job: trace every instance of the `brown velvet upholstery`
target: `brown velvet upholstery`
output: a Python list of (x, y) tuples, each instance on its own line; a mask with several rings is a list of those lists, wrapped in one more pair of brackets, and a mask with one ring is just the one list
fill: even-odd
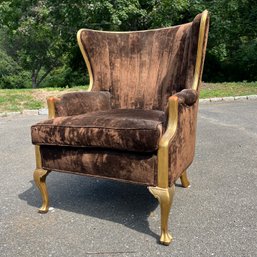
[(46, 145), (71, 146), (86, 147), (95, 147), (120, 150), (128, 151), (149, 152), (155, 152), (158, 148), (159, 140), (162, 134), (164, 119), (164, 112), (152, 110), (115, 109), (111, 110), (86, 113), (86, 114), (63, 117), (47, 120), (32, 126), (32, 140), (33, 144)]
[(71, 172), (77, 174), (108, 178), (118, 180), (143, 184), (148, 185), (152, 185), (156, 184), (157, 164), (157, 157), (155, 154), (147, 153), (141, 154), (129, 152), (98, 149), (88, 149), (72, 147), (41, 146), (42, 165), (44, 169), (53, 170), (63, 172)]
[(178, 123), (177, 132), (175, 136), (170, 143), (169, 158), (169, 185), (172, 185), (181, 175), (183, 171), (187, 169), (192, 162), (194, 157), (195, 149), (196, 128), (196, 124), (198, 105), (198, 100), (194, 105), (190, 106), (183, 104), (179, 104), (178, 113)]
[(165, 110), (169, 96), (184, 89), (191, 88), (193, 79), (196, 60), (199, 29), (201, 15), (197, 15), (193, 22), (178, 26), (167, 28), (145, 31), (141, 31), (125, 33), (116, 33), (97, 31), (84, 29), (81, 34), (81, 38), (83, 46), (88, 56), (94, 77), (93, 91), (109, 91), (112, 96), (112, 108), (127, 108), (152, 109)]
[[(42, 162), (44, 169), (108, 177), (139, 183), (156, 185), (157, 167), (157, 154), (160, 140), (167, 128), (168, 109), (167, 105), (169, 97), (175, 94), (178, 98), (178, 120), (177, 129), (173, 138), (169, 143), (169, 185), (172, 185), (193, 160), (195, 143), (196, 123), (198, 104), (198, 98), (206, 47), (208, 32), (208, 17), (204, 32), (202, 47), (198, 46), (200, 25), (202, 14), (198, 14), (191, 23), (172, 27), (145, 31), (121, 32), (116, 33), (83, 29), (79, 35), (81, 42), (81, 48), (92, 76), (92, 91), (67, 94), (61, 98), (53, 100), (56, 118), (41, 122), (32, 127), (32, 143), (40, 146)], [(198, 54), (200, 58), (199, 72), (196, 73), (196, 63)], [(197, 83), (195, 90), (191, 88), (196, 78)]]
[(195, 104), (198, 99), (198, 92), (196, 90), (190, 89), (186, 89), (182, 90), (183, 91), (177, 93), (176, 96), (178, 97), (179, 101), (180, 104), (184, 104), (190, 106), (194, 104)]
[(77, 92), (64, 94), (61, 98), (55, 98), (55, 110), (56, 116), (69, 116), (81, 114), (89, 112), (99, 111), (104, 110), (108, 110), (111, 108), (110, 103), (110, 98), (111, 96), (109, 92), (99, 91), (101, 92)]
[(194, 154), (199, 91), (207, 41), (209, 21), (208, 12), (204, 10), (202, 14), (197, 15), (193, 22), (173, 27), (145, 31), (125, 32), (108, 32), (83, 29), (78, 32), (78, 42), (89, 72), (91, 92), (83, 92), (66, 94), (60, 98), (50, 98), (48, 102), (50, 118), (31, 127), (32, 143), (36, 145), (36, 169), (34, 173), (34, 179), (41, 192), (43, 203), (40, 212), (48, 212), (49, 205), (45, 182), (46, 177), (50, 170), (106, 178), (150, 186), (149, 191), (159, 200), (161, 208), (161, 233), (160, 242), (167, 245), (171, 242), (171, 237), (168, 232), (168, 218), (174, 192), (175, 182), (180, 176), (183, 187), (188, 187), (189, 183), (186, 178), (186, 170), (193, 161)]

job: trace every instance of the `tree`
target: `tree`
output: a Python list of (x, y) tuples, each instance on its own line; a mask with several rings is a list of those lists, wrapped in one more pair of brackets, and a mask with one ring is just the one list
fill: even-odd
[[(71, 61), (78, 56), (78, 49), (76, 41), (76, 33), (79, 28), (84, 27), (99, 29), (114, 29), (118, 30), (121, 28), (139, 28), (144, 22), (143, 18), (146, 13), (140, 6), (138, 0), (126, 1), (122, 0), (118, 1), (84, 1), (80, 0), (75, 3), (70, 1), (54, 0), (25, 0), (23, 1), (18, 0), (4, 1), (0, 4), (0, 27), (3, 31), (5, 40), (4, 45), (6, 51), (22, 68), (31, 72), (32, 88), (38, 87), (47, 76), (55, 69), (68, 63), (81, 62), (82, 58), (80, 54), (79, 60)], [(75, 46), (77, 50), (74, 51)]]
[(0, 88), (21, 88), (28, 87), (28, 82), (29, 76), (28, 72), (24, 71), (12, 58), (13, 57), (9, 56), (0, 46)]
[(22, 69), (31, 73), (31, 82), (34, 88), (43, 85), (53, 85), (55, 78), (58, 85), (64, 86), (83, 82), (80, 74), (85, 74), (85, 65), (76, 42), (76, 32), (83, 27), (94, 29), (113, 30), (139, 30), (173, 25), (191, 21), (195, 15), (206, 9), (210, 11), (211, 21), (204, 76), (205, 81), (257, 80), (257, 1), (253, 0), (164, 0), (79, 0), (75, 1), (59, 0), (15, 0), (9, 1), (5, 0), (0, 3), (0, 30), (3, 34), (2, 50)]
[(213, 0), (209, 1), (205, 0), (198, 0), (196, 4), (192, 4), (189, 11), (194, 14), (204, 9), (209, 9), (211, 16), (211, 23), (207, 50), (205, 70), (204, 74), (206, 79), (209, 81), (240, 81), (244, 80), (257, 81), (257, 20), (257, 1), (253, 0)]
[(7, 53), (11, 56), (20, 64), (22, 68), (31, 72), (32, 87), (34, 88), (39, 86), (46, 76), (56, 67), (61, 64), (61, 59), (63, 54), (62, 45), (62, 37), (55, 29), (55, 25), (53, 24), (49, 15), (50, 11), (48, 7), (45, 3), (45, 1), (27, 1), (29, 0), (21, 1), (16, 0), (12, 1), (4, 1), (0, 6), (0, 15), (2, 18), (2, 28), (5, 34), (5, 41), (4, 43), (6, 47)]

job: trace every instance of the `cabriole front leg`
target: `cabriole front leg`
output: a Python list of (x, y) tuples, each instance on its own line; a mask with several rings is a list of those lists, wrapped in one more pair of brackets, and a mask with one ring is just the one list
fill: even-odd
[(49, 201), (47, 189), (45, 181), (46, 181), (47, 174), (48, 175), (51, 172), (43, 169), (36, 169), (34, 172), (34, 180), (36, 184), (40, 191), (42, 198), (42, 205), (40, 209), (38, 211), (41, 213), (47, 213), (49, 208)]
[(169, 234), (168, 229), (168, 222), (170, 210), (172, 203), (175, 190), (175, 185), (171, 186), (173, 187), (164, 188), (158, 187), (148, 187), (149, 191), (152, 193), (155, 198), (157, 198), (160, 204), (161, 214), (161, 232), (160, 243), (165, 245), (169, 245), (170, 244), (172, 240), (172, 236)]

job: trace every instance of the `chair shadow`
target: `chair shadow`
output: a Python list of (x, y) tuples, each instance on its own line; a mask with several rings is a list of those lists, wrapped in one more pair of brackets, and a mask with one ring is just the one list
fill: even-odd
[[(141, 233), (147, 234), (153, 237), (158, 241), (160, 236), (150, 230), (148, 220), (149, 215), (157, 208), (158, 202), (149, 192), (145, 186), (123, 183), (109, 180), (97, 179), (84, 176), (76, 176), (69, 174), (64, 174), (56, 172), (52, 172), (47, 178), (47, 182), (50, 205), (56, 209), (62, 209), (66, 211), (73, 212), (121, 224)], [(20, 199), (26, 201), (28, 205), (39, 208), (41, 205), (41, 197), (38, 189), (33, 181), (31, 181), (31, 187), (27, 190), (18, 195)]]
[(175, 182), (175, 187), (178, 188), (184, 188), (182, 185), (182, 184)]

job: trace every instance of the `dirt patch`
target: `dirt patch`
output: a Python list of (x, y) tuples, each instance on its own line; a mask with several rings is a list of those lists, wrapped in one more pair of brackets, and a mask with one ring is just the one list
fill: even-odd
[(47, 98), (52, 97), (50, 96), (58, 97), (62, 95), (63, 93), (64, 92), (56, 91), (44, 91), (34, 90), (36, 91), (32, 91), (32, 94), (33, 98), (43, 103), (46, 108), (47, 104)]

